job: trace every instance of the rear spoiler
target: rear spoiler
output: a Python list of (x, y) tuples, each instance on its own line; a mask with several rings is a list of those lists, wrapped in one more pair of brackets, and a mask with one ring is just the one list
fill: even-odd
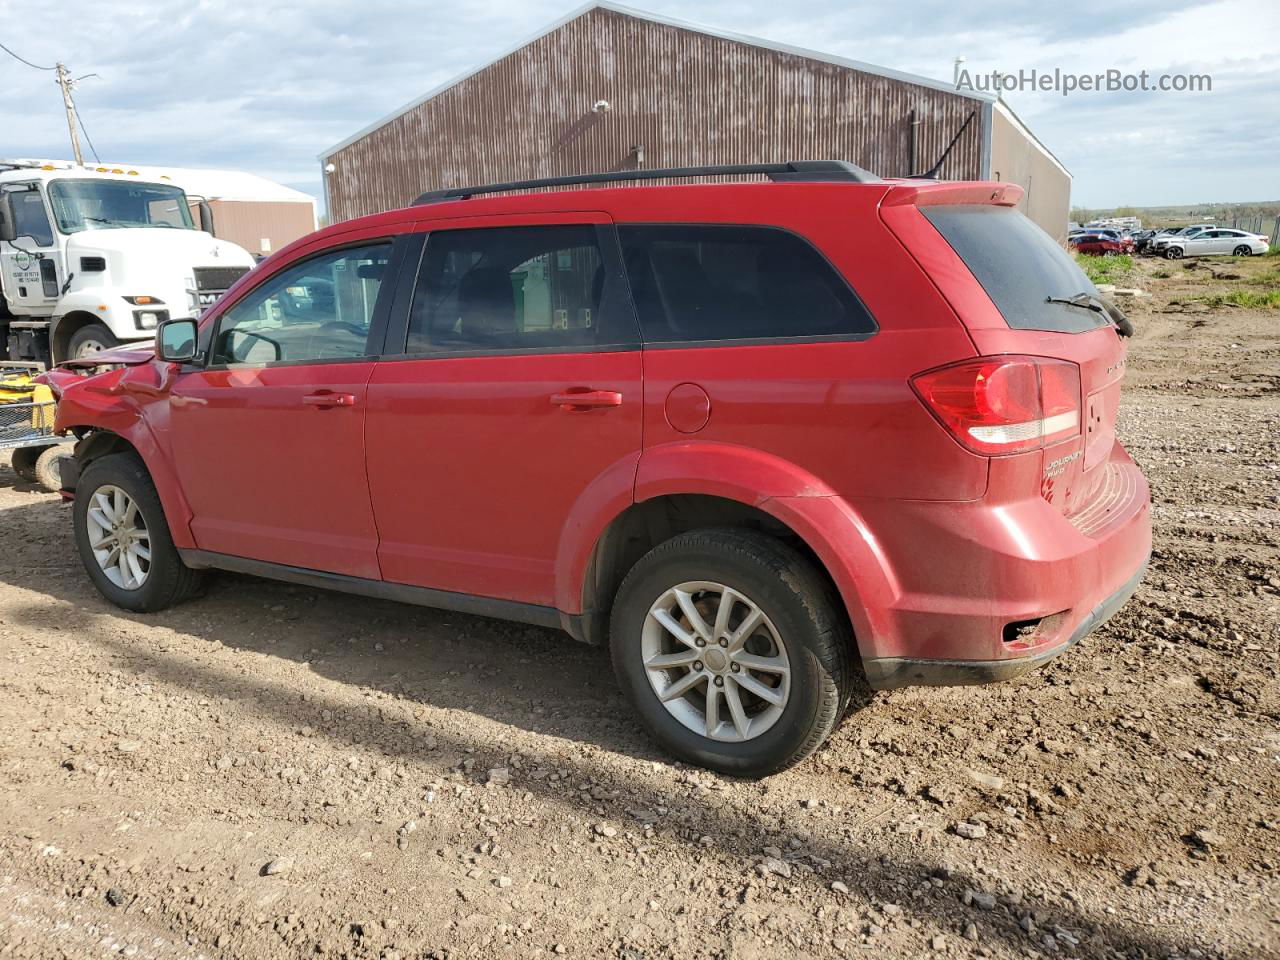
[(949, 204), (986, 204), (1006, 206), (1016, 206), (1024, 196), (1024, 189), (1016, 184), (997, 181), (956, 181), (944, 182), (903, 180), (892, 182), (892, 186), (881, 201), (881, 206), (927, 206)]

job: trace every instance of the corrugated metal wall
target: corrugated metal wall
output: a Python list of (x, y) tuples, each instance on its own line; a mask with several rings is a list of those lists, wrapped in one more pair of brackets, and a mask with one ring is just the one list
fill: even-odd
[[(645, 167), (830, 158), (849, 160), (883, 176), (902, 176), (932, 167), (972, 112), (977, 111), (940, 173), (946, 179), (976, 179), (982, 175), (982, 119), (980, 102), (948, 92), (596, 8), (471, 76), (328, 157), (337, 170), (327, 175), (331, 222), (406, 205), (428, 188), (637, 167), (632, 147), (643, 146)], [(917, 120), (915, 172), (908, 157), (912, 110)], [(607, 113), (593, 113), (592, 105), (603, 98), (612, 106)]]

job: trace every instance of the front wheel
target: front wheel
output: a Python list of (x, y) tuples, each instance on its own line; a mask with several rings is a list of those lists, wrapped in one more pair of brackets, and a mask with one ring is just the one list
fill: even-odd
[(620, 587), (612, 614), (610, 643), (614, 669), (623, 692), (655, 739), (678, 758), (728, 774), (758, 778), (783, 770), (813, 753), (832, 732), (847, 706), (855, 683), (847, 623), (830, 586), (803, 556), (779, 540), (741, 529), (710, 529), (682, 534), (656, 547), (637, 563)]
[(1241, 245), (1236, 247), (1233, 253), (1236, 256), (1249, 256), (1253, 253), (1252, 248), (1246, 245)]
[(199, 593), (205, 572), (187, 567), (173, 544), (159, 497), (144, 465), (135, 455), (123, 453), (105, 456), (90, 463), (80, 476), (74, 496), (73, 527), (77, 548), (89, 577), (102, 595), (116, 605), (137, 612), (151, 612), (167, 608)]
[(1182, 249), (1178, 247), (1170, 247), (1166, 249), (1165, 255), (1167, 259), (1174, 260), (1181, 258), (1183, 255)]
[(95, 354), (119, 345), (121, 343), (105, 325), (96, 323), (86, 325), (73, 333), (68, 344), (69, 359), (81, 359), (90, 358)]

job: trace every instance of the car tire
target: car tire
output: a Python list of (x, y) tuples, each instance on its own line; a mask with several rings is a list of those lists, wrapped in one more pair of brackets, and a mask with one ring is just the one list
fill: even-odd
[(1170, 247), (1166, 249), (1165, 254), (1166, 259), (1174, 260), (1182, 258), (1183, 253), (1182, 249), (1178, 247)]
[(55, 493), (60, 492), (62, 488), (62, 480), (60, 468), (61, 461), (73, 456), (72, 447), (67, 444), (57, 444), (43, 449), (36, 460), (35, 465), (35, 480), (48, 490)]
[(36, 467), (37, 460), (45, 448), (37, 446), (13, 448), (11, 456), (11, 468), (20, 479), (30, 483), (38, 482)]
[[(196, 596), (204, 585), (206, 571), (186, 567), (172, 541), (163, 508), (153, 482), (141, 460), (131, 453), (116, 453), (91, 461), (78, 479), (73, 512), (73, 529), (77, 548), (88, 575), (101, 594), (115, 605), (136, 612), (156, 612)], [(119, 534), (128, 534), (125, 550), (119, 549)], [(145, 544), (146, 560), (135, 548)], [(119, 526), (118, 533), (112, 533), (113, 519)]]
[(1240, 245), (1233, 251), (1233, 255), (1238, 256), (1251, 256), (1253, 252), (1251, 247), (1244, 245)]
[[(622, 691), (654, 739), (679, 759), (734, 776), (763, 777), (784, 770), (813, 753), (829, 736), (847, 708), (856, 684), (851, 632), (834, 588), (802, 554), (779, 540), (751, 531), (734, 528), (699, 530), (681, 534), (657, 546), (637, 562), (620, 586), (611, 615), (610, 643), (613, 666)], [(700, 634), (676, 598), (678, 589), (701, 585), (702, 591), (686, 590), (685, 597), (702, 619)], [(656, 657), (703, 658), (666, 670), (654, 667)], [(662, 625), (658, 610), (684, 632), (684, 642)], [(714, 709), (716, 738), (708, 735), (706, 717)], [(729, 612), (721, 623), (716, 623), (724, 598), (730, 598)], [(748, 635), (723, 643), (740, 628)], [(759, 627), (746, 626), (759, 610)], [(766, 672), (743, 664), (770, 664)], [(752, 692), (764, 687), (768, 701)], [(717, 627), (734, 628), (714, 637)], [(665, 702), (658, 689), (672, 697)]]
[(1112, 250), (1105, 250), (1101, 255), (1106, 258), (1113, 258), (1117, 256), (1117, 252)]
[(82, 359), (98, 352), (117, 346), (121, 343), (105, 325), (94, 323), (80, 328), (73, 333), (68, 344), (68, 359)]

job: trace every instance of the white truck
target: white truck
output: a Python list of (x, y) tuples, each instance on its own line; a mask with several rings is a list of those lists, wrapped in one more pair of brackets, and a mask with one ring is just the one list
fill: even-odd
[[(208, 204), (190, 199), (179, 186), (123, 168), (98, 168), (48, 162), (15, 160), (0, 162), (0, 350), (9, 360), (59, 363), (128, 342), (152, 340), (156, 326), (165, 319), (196, 316), (254, 265), (255, 259), (240, 246), (215, 237)], [(193, 202), (199, 213), (199, 226), (192, 221)]]

